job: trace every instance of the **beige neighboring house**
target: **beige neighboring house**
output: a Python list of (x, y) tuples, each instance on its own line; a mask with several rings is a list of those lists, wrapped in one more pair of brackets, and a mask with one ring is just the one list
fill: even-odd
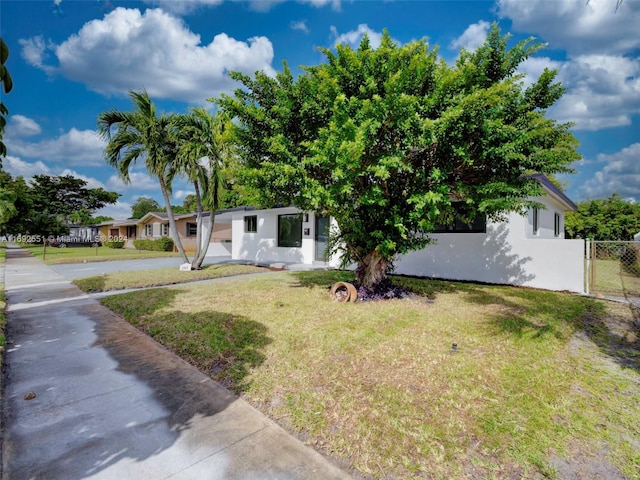
[[(139, 219), (132, 219), (104, 222), (98, 225), (100, 235), (103, 241), (120, 238), (125, 240), (125, 248), (135, 248), (133, 241), (137, 239), (147, 239), (154, 240), (164, 237), (174, 238), (170, 230), (168, 215), (164, 212), (150, 212)], [(232, 236), (230, 219), (225, 219), (225, 214), (223, 210), (216, 215), (212, 234), (209, 234), (205, 229), (202, 241), (210, 243), (210, 249), (217, 255), (230, 255), (231, 243)], [(194, 252), (196, 245), (196, 236), (197, 226), (195, 213), (174, 215), (177, 231), (186, 252)], [(206, 229), (208, 223), (208, 214), (204, 213), (203, 223)]]

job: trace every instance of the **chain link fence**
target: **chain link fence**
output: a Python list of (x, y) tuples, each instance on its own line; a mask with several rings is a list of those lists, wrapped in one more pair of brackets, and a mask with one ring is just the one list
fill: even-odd
[(592, 294), (614, 297), (619, 297), (640, 299), (640, 242), (604, 241), (592, 241), (587, 243), (587, 276), (588, 292)]

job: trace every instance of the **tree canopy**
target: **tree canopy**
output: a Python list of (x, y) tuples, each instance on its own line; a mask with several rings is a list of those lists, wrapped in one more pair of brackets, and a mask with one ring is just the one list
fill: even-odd
[(132, 205), (132, 213), (131, 218), (136, 219), (140, 219), (145, 215), (150, 212), (159, 212), (165, 210), (156, 200), (150, 197), (144, 197), (142, 196), (137, 198), (135, 202)]
[(21, 177), (14, 178), (6, 172), (0, 172), (0, 189), (4, 189), (12, 194), (14, 198), (13, 211), (4, 224), (0, 224), (0, 233), (5, 234), (38, 235), (48, 236), (68, 233), (68, 225), (79, 220), (85, 224), (95, 211), (107, 205), (115, 203), (119, 197), (118, 193), (106, 191), (102, 188), (87, 188), (87, 181), (69, 175), (63, 176), (35, 175), (31, 181), (27, 182)]
[(640, 204), (630, 202), (623, 199), (616, 193), (607, 198), (584, 201), (577, 204), (578, 208), (576, 212), (568, 212), (565, 216), (565, 230), (567, 238), (581, 238), (602, 241), (612, 240), (625, 241), (633, 240), (634, 235), (640, 232)]
[(336, 50), (322, 49), (327, 62), (307, 68), (295, 79), (286, 64), (274, 79), (259, 71), (254, 78), (235, 72), (231, 75), (244, 85), (231, 96), (223, 96), (219, 104), (237, 121), (236, 135), (241, 157), (238, 179), (263, 208), (285, 203), (334, 217), (340, 229), (334, 233), (333, 244), (341, 248), (346, 262), (358, 262), (357, 280), (370, 288), (384, 279), (396, 255), (426, 246), (430, 242), (429, 232), (459, 216), (468, 221), (481, 214), (495, 219), (510, 211), (524, 212), (532, 204), (531, 197), (542, 193), (538, 182), (526, 174), (536, 173), (551, 174), (570, 172), (569, 165), (578, 158), (576, 141), (566, 125), (545, 117), (546, 109), (561, 97), (564, 88), (554, 81), (556, 73), (546, 69), (535, 82), (526, 88), (515, 69), (542, 46), (529, 38), (507, 49), (508, 40), (494, 23), (484, 44), (472, 52), (462, 50), (455, 65), (448, 65), (424, 39), (399, 46), (385, 30), (379, 47), (374, 49), (366, 36), (356, 51), (346, 45), (337, 45)]

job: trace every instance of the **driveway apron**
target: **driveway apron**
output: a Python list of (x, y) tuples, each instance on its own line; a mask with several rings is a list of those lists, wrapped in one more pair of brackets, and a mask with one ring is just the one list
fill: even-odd
[(4, 428), (2, 467), (4, 480), (43, 479), (152, 479), (211, 479), (347, 479), (352, 478), (314, 450), (305, 446), (255, 409), (161, 346), (82, 292), (39, 260), (19, 248), (8, 248), (5, 275), (8, 320), (3, 403)]

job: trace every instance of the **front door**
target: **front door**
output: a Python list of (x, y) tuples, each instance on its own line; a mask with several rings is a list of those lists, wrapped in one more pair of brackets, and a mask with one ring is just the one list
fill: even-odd
[(330, 218), (316, 215), (315, 220), (315, 261), (327, 261), (327, 251), (330, 228)]

